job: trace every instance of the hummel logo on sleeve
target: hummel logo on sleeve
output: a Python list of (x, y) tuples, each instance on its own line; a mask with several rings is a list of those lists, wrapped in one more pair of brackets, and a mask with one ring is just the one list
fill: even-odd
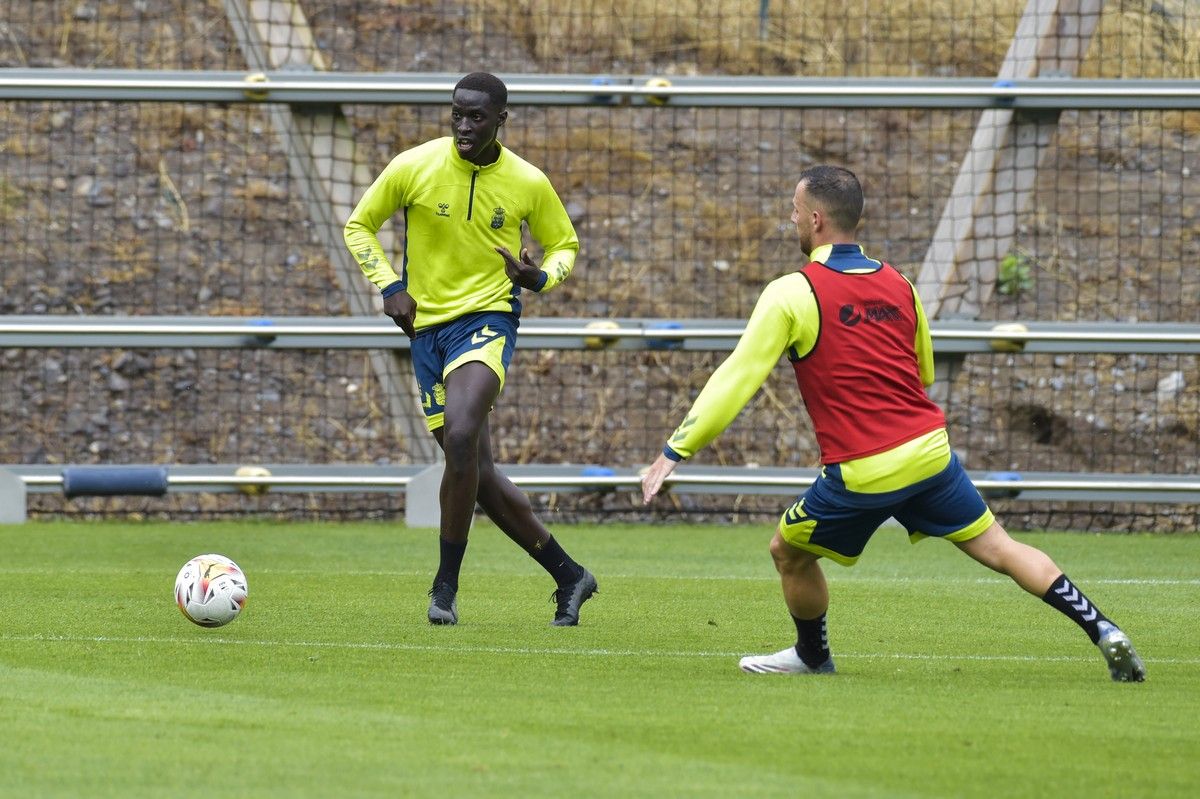
[(670, 439), (670, 443), (677, 443), (683, 441), (686, 437), (689, 430), (697, 422), (697, 416), (692, 415), (685, 418)]

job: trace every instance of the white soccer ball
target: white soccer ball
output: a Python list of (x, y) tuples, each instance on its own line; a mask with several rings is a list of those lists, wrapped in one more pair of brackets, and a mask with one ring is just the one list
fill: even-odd
[(239, 614), (247, 601), (248, 589), (246, 577), (236, 563), (220, 554), (205, 554), (193, 558), (183, 565), (178, 574), (175, 583), (175, 600), (184, 616), (201, 627), (220, 627), (234, 620)]

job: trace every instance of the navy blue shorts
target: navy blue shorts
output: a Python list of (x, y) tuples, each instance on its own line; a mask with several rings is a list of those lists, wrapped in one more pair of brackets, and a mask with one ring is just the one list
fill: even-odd
[(432, 431), (443, 426), (445, 405), (445, 378), (456, 368), (465, 363), (475, 361), (483, 362), (497, 374), (502, 389), (516, 343), (519, 320), (515, 314), (496, 311), (469, 314), (444, 324), (421, 330), (411, 342), (411, 353), (428, 429)]
[(787, 510), (780, 521), (778, 530), (782, 538), (794, 547), (825, 556), (844, 565), (853, 565), (876, 530), (889, 518), (895, 518), (908, 532), (912, 541), (927, 537), (937, 537), (956, 542), (969, 540), (984, 532), (993, 523), (994, 517), (955, 455), (951, 454), (949, 464), (939, 473), (898, 490), (881, 493), (866, 493), (851, 491), (845, 487), (838, 464), (825, 465), (821, 475), (798, 501)]

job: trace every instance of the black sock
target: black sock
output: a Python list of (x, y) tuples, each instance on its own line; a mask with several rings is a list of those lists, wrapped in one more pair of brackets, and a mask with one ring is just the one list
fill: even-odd
[(456, 593), (458, 589), (459, 574), (467, 545), (467, 541), (459, 542), (452, 542), (439, 537), (440, 549), (440, 558), (439, 567), (433, 583), (448, 583)]
[(1071, 619), (1082, 628), (1094, 645), (1098, 642), (1100, 634), (1098, 627), (1101, 622), (1111, 623), (1087, 597), (1069, 580), (1065, 574), (1061, 574), (1054, 582), (1042, 597), (1044, 601)]
[(531, 557), (553, 577), (559, 587), (572, 583), (582, 574), (583, 570), (562, 548), (552, 534), (543, 545), (530, 552)]
[(814, 669), (829, 660), (831, 654), (829, 649), (826, 622), (826, 614), (822, 613), (818, 618), (807, 620), (792, 617), (797, 630), (797, 641), (795, 648), (797, 653), (806, 666)]

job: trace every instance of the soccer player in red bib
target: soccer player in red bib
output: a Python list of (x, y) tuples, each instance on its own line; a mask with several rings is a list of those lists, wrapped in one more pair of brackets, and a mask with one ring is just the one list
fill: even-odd
[(914, 286), (892, 266), (868, 257), (854, 239), (863, 208), (863, 192), (855, 175), (846, 169), (822, 164), (803, 171), (794, 193), (792, 215), (807, 262), (803, 267), (770, 283), (761, 295), (733, 354), (716, 370), (642, 481), (644, 502), (650, 502), (677, 465), (715, 439), (740, 412), (785, 353), (791, 363), (820, 448), (822, 468), (818, 479), (782, 516), (770, 548), (797, 633), (796, 644), (776, 653), (741, 658), (740, 669), (750, 673), (817, 674), (836, 671), (827, 638), (828, 589), (819, 561), (824, 557), (851, 567), (877, 528), (892, 517), (905, 527), (912, 540), (933, 536), (951, 541), (975, 560), (1008, 577), (1077, 623), (1102, 652), (1114, 681), (1143, 681), (1146, 672), (1127, 635), (1106, 617), (1043, 551), (1013, 540), (996, 520), (950, 448), (944, 414), (924, 391), (934, 380), (932, 344), (927, 320)]

